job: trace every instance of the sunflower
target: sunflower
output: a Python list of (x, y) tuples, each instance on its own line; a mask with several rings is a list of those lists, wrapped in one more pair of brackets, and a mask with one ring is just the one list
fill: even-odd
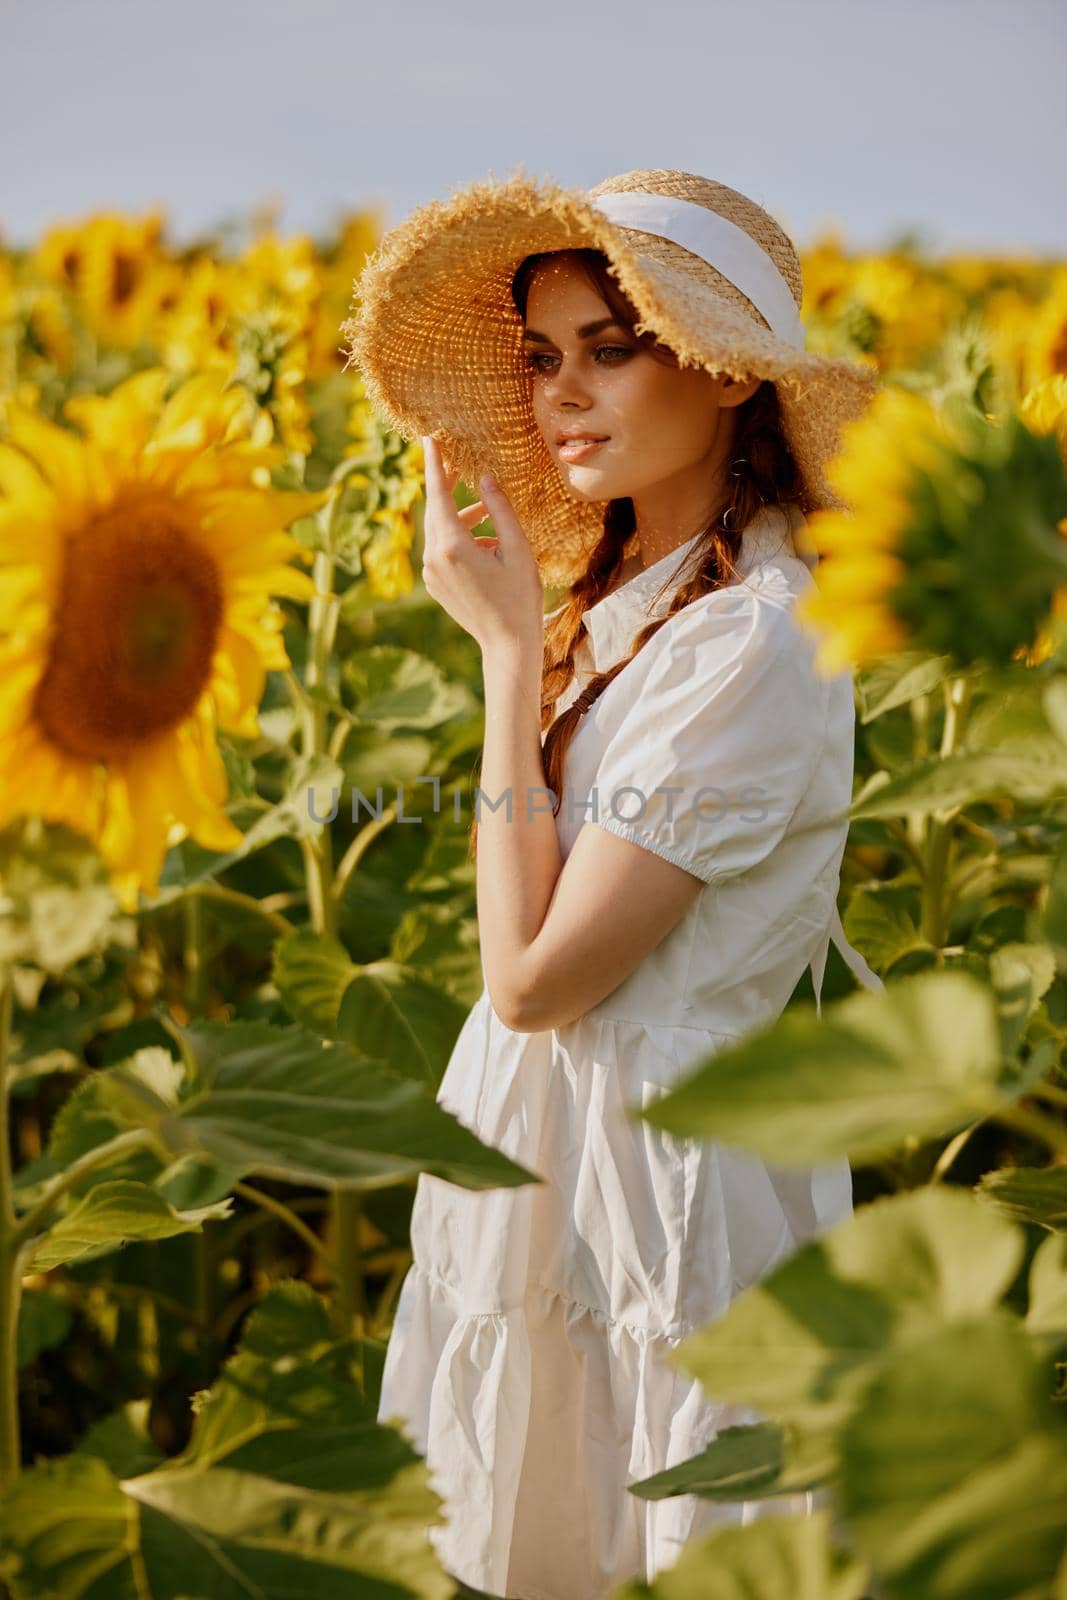
[(97, 212), (78, 225), (59, 224), (47, 232), (35, 252), (34, 266), (48, 280), (72, 293), (89, 329), (105, 344), (129, 348), (149, 337), (156, 316), (177, 275), (172, 263), (168, 271), (163, 243), (164, 213), (156, 209), (137, 219), (114, 212)]
[(856, 263), (850, 286), (852, 301), (870, 316), (872, 348), (881, 370), (886, 373), (919, 366), (943, 336), (946, 328), (961, 309), (961, 299), (951, 284), (935, 277), (923, 264), (901, 253), (891, 253), (864, 258)]
[(906, 573), (899, 550), (911, 513), (911, 488), (915, 465), (930, 462), (927, 439), (937, 431), (937, 417), (926, 400), (892, 384), (879, 391), (863, 416), (842, 428), (841, 447), (826, 469), (828, 480), (849, 509), (815, 511), (799, 529), (798, 545), (821, 558), (815, 573), (816, 587), (796, 600), (796, 619), (818, 637), (817, 669), (828, 674), (903, 648), (909, 638), (889, 599)]
[(983, 302), (982, 315), (988, 331), (994, 362), (1008, 372), (1020, 399), (1047, 379), (1067, 374), (1067, 267), (1056, 266), (1039, 292), (1032, 284), (1008, 286), (991, 291)]
[[(1025, 424), (1034, 432), (1042, 435), (1054, 433), (1058, 440), (1064, 463), (1067, 468), (1067, 375), (1057, 374), (1039, 381), (1026, 395), (1020, 407), (1020, 414)], [(1053, 593), (1047, 626), (1041, 630), (1032, 649), (1018, 652), (1028, 665), (1035, 666), (1047, 659), (1055, 651), (1059, 634), (1067, 634), (1067, 586), (1058, 586)], [(1067, 539), (1067, 517), (1058, 522), (1058, 532)]]
[(409, 552), (413, 543), (415, 523), (415, 504), (424, 494), (425, 461), (421, 441), (415, 440), (406, 444), (391, 461), (381, 487), (382, 502), (371, 515), (370, 522), (377, 530), (373, 539), (362, 551), (363, 568), (372, 594), (378, 599), (396, 599), (411, 592), (415, 579)]
[(128, 378), (106, 396), (84, 395), (68, 401), (64, 410), (81, 435), (12, 400), (0, 410), (7, 441), (0, 444), (0, 827), (23, 813), (65, 824), (94, 840), (124, 911), (136, 911), (138, 890), (154, 894), (167, 848), (189, 834), (207, 849), (231, 850), (243, 837), (224, 812), (227, 784), (215, 729), (254, 736), (266, 672), (290, 666), (280, 634), (283, 618), (271, 595), (308, 599), (314, 591), (310, 576), (288, 565), (293, 554), (307, 555), (283, 529), (297, 517), (321, 505), (326, 495), (275, 491), (268, 472), (283, 454), (244, 390), (213, 371), (190, 378), (165, 399), (170, 373), (156, 367)]
[(1065, 462), (1067, 465), (1067, 374), (1060, 373), (1042, 379), (1025, 395), (1020, 406), (1020, 414), (1023, 420), (1032, 431), (1041, 434), (1055, 433), (1060, 442)]
[(248, 288), (238, 277), (231, 263), (202, 254), (185, 265), (179, 291), (173, 303), (161, 314), (156, 330), (156, 342), (163, 364), (183, 376), (215, 366), (224, 369), (232, 368), (235, 350), (232, 324), (254, 306)]
[(863, 416), (842, 429), (842, 445), (826, 474), (850, 510), (819, 510), (801, 528), (801, 542), (824, 557), (815, 573), (815, 585), (796, 602), (797, 620), (820, 635), (815, 658), (821, 671), (861, 665), (905, 647), (951, 657), (957, 668), (980, 662), (999, 666), (1036, 646), (1054, 592), (1067, 581), (1067, 552), (1062, 535), (1067, 509), (1067, 485), (1057, 440), (1032, 432), (1014, 412), (989, 420), (958, 395), (938, 403), (898, 386), (886, 386)]
[(1035, 386), (1045, 379), (1059, 375), (1067, 375), (1067, 266), (1060, 266), (1052, 273), (1049, 292), (1035, 313), (1025, 376), (1029, 386)]
[(308, 332), (308, 379), (314, 381), (341, 372), (345, 364), (345, 354), (336, 331), (349, 310), (354, 285), (359, 279), (368, 258), (377, 245), (384, 229), (384, 213), (379, 207), (350, 214), (343, 222), (332, 247), (319, 267), (323, 275), (322, 297), (317, 313), (311, 317)]

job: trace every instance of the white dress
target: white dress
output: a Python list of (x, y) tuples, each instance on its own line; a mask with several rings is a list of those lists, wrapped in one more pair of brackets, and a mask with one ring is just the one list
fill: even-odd
[[(645, 1502), (626, 1485), (695, 1455), (724, 1427), (762, 1420), (757, 1411), (716, 1403), (665, 1359), (671, 1348), (722, 1312), (736, 1294), (853, 1208), (847, 1160), (807, 1170), (775, 1168), (746, 1152), (711, 1140), (673, 1137), (623, 1113), (660, 1095), (717, 1048), (777, 1019), (809, 963), (818, 995), (830, 936), (862, 983), (881, 984), (842, 935), (835, 904), (847, 824), (799, 830), (849, 807), (853, 775), (854, 707), (851, 675), (816, 676), (811, 642), (791, 616), (791, 600), (812, 581), (782, 509), (766, 508), (743, 533), (739, 581), (696, 601), (670, 619), (585, 714), (569, 748), (558, 832), (564, 858), (586, 819), (688, 868), (704, 883), (688, 912), (627, 980), (579, 1019), (559, 1029), (520, 1034), (503, 1025), (484, 990), (462, 1025), (437, 1099), (484, 1140), (542, 1177), (544, 1183), (473, 1192), (424, 1173), (418, 1181), (411, 1226), (413, 1264), (402, 1286), (388, 1348), (378, 1417), (399, 1423), (425, 1457), (449, 1523), (429, 1530), (445, 1569), (479, 1590), (519, 1600), (598, 1600), (627, 1578), (652, 1579), (694, 1534), (769, 1512), (811, 1511), (810, 1494), (729, 1505), (684, 1496)], [(674, 586), (653, 606), (654, 593), (685, 559), (691, 540), (586, 610), (580, 669), (557, 709), (627, 651), (639, 626), (667, 609)], [(597, 790), (600, 817), (581, 805)], [(657, 785), (682, 789), (673, 806)]]

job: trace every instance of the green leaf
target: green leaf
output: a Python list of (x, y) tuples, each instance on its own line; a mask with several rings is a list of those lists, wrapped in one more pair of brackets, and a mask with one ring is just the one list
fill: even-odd
[(1067, 1166), (1047, 1168), (1020, 1167), (997, 1170), (983, 1174), (975, 1190), (979, 1198), (987, 1202), (1003, 1215), (1017, 1221), (1062, 1230), (1067, 1229)]
[(69, 1208), (39, 1239), (30, 1256), (30, 1264), (35, 1271), (46, 1271), (70, 1261), (96, 1259), (130, 1240), (157, 1240), (189, 1232), (200, 1232), (205, 1220), (226, 1218), (233, 1204), (228, 1200), (190, 1212), (178, 1213), (149, 1185), (123, 1180), (97, 1183), (87, 1195)]
[(432, 728), (471, 710), (471, 695), (465, 686), (449, 682), (436, 663), (417, 653), (395, 645), (375, 645), (363, 649), (343, 663), (342, 678), (346, 693), (362, 721), (375, 723), (382, 728)]
[[(383, 807), (391, 802), (400, 785), (405, 785), (405, 811), (410, 815), (413, 809), (409, 788), (414, 789), (416, 779), (434, 775), (435, 745), (431, 738), (419, 734), (403, 735), (372, 725), (355, 725), (348, 734), (342, 757), (346, 794), (350, 796), (347, 811), (351, 816), (351, 803), (357, 790), (375, 805), (378, 788), (383, 790)], [(361, 804), (357, 814), (357, 823), (368, 819), (368, 811)]]
[(97, 853), (89, 840), (63, 825), (48, 824), (34, 818), (33, 825), (0, 831), (0, 880), (4, 884), (0, 920), (0, 966), (19, 963), (57, 978), (87, 956), (103, 953), (113, 946), (128, 949), (136, 947), (136, 921), (120, 912)]
[(1023, 1040), (1029, 1022), (1042, 998), (1050, 987), (1056, 976), (1055, 954), (1049, 946), (1031, 943), (1011, 942), (993, 951), (989, 957), (990, 975), (996, 996), (1004, 1055), (1014, 1055)]
[(1057, 1233), (1045, 1238), (1035, 1253), (1031, 1263), (1029, 1281), (1029, 1303), (1024, 1325), (1030, 1333), (1067, 1335), (1067, 1234)]
[(457, 792), (461, 817), (464, 796), (457, 786), (442, 787), (441, 813), (432, 822), (428, 845), (420, 864), (407, 876), (404, 885), (406, 891), (421, 897), (428, 895), (467, 889), (473, 892), (476, 879), (475, 867), (470, 848), (469, 821), (457, 820), (455, 813)]
[(352, 962), (340, 941), (302, 928), (285, 937), (275, 949), (274, 978), (284, 1004), (295, 1018), (326, 1037), (344, 1040), (365, 1055), (386, 1062), (394, 1071), (434, 1088), (439, 1084), (467, 1011), (455, 998), (397, 962), (385, 960), (361, 966)]
[(969, 751), (996, 750), (1024, 750), (1032, 739), (1044, 741), (1053, 730), (1046, 709), (1047, 696), (1040, 679), (1031, 669), (1016, 669), (986, 670), (977, 676), (976, 683), (981, 695), (970, 707), (963, 731), (963, 748)]
[(405, 966), (417, 968), (420, 974), (453, 996), (462, 1006), (469, 1009), (481, 995), (484, 985), (477, 920), (474, 915), (464, 915), (455, 903), (436, 903), (427, 901), (406, 911), (394, 933), (389, 954), (391, 959)]
[(756, 1497), (779, 1481), (784, 1459), (782, 1429), (773, 1424), (761, 1423), (723, 1428), (702, 1452), (676, 1465), (628, 1486), (631, 1492), (646, 1500), (657, 1500), (682, 1494), (695, 1494), (704, 1498), (730, 1501)]
[(639, 1579), (613, 1590), (611, 1600), (720, 1600), (846, 1600), (861, 1600), (867, 1588), (869, 1568), (850, 1555), (836, 1551), (831, 1541), (831, 1515), (822, 1508), (807, 1516), (765, 1516), (748, 1526), (720, 1528), (703, 1537), (688, 1540), (677, 1562), (660, 1573), (651, 1584)]
[(360, 968), (345, 990), (337, 1020), (337, 1036), (364, 1053), (388, 1062), (393, 1070), (435, 1089), (440, 1083), (467, 1014), (465, 1008), (450, 995), (398, 963), (383, 959)]
[[(129, 1126), (105, 1101), (102, 1091), (107, 1075), (101, 1071), (83, 1081), (60, 1107), (53, 1121), (47, 1149), (34, 1161), (19, 1169), (15, 1178), (15, 1208), (18, 1213), (25, 1213), (41, 1199), (47, 1187), (62, 1170), (80, 1156), (113, 1140)], [(87, 1174), (68, 1192), (73, 1196), (83, 1196), (98, 1184), (120, 1178), (148, 1184), (159, 1169), (158, 1157), (150, 1148), (143, 1147), (125, 1151), (107, 1164)]]
[(746, 1148), (772, 1161), (795, 1167), (842, 1157), (865, 1161), (891, 1153), (904, 1139), (940, 1137), (996, 1110), (1007, 1098), (997, 1086), (1001, 1052), (993, 997), (979, 981), (964, 972), (942, 971), (908, 975), (883, 991), (863, 990), (825, 1007), (820, 1021), (811, 1005), (794, 1005), (770, 1028), (716, 1052), (670, 1093), (633, 1115), (675, 1134), (711, 1137)]
[(269, 1359), (281, 1358), (296, 1349), (311, 1353), (335, 1342), (326, 1305), (308, 1283), (295, 1280), (287, 1280), (275, 1285), (265, 1299), (251, 1311), (243, 1326), (241, 1344), (245, 1350)]
[(274, 946), (272, 977), (284, 1005), (295, 1019), (326, 1037), (336, 1037), (336, 1021), (342, 997), (356, 970), (340, 940), (307, 928), (299, 928), (281, 938)]
[(844, 931), (849, 941), (860, 948), (874, 971), (883, 975), (899, 959), (915, 950), (931, 950), (931, 946), (919, 931), (913, 912), (917, 910), (918, 893), (913, 886), (894, 883), (867, 885), (855, 891), (842, 918)]
[(235, 800), (253, 800), (257, 798), (256, 775), (255, 764), (243, 748), (234, 742), (233, 738), (219, 731), (216, 735), (218, 749), (226, 772), (228, 797), (231, 802)]
[(1067, 1540), (1067, 1413), (1052, 1400), (1052, 1360), (1038, 1355), (1015, 1320), (998, 1308), (979, 1318), (930, 1331), (926, 1338), (891, 1353), (843, 1431), (840, 1506), (853, 1540), (871, 1559), (892, 1595), (913, 1600), (1034, 1600), (1044, 1593)]
[(387, 1596), (449, 1600), (456, 1587), (439, 1566), (427, 1530), (443, 1521), (440, 1499), (430, 1486), (426, 1465), (400, 1433), (377, 1422), (338, 1346), (286, 1344), (287, 1337), (299, 1338), (312, 1311), (287, 1296), (280, 1314), (271, 1306), (262, 1307), (254, 1337), (231, 1358), (211, 1390), (199, 1397), (191, 1442), (177, 1459), (118, 1480), (102, 1458), (80, 1454), (30, 1467), (13, 1483), (0, 1508), (4, 1570), (16, 1600), (62, 1600), (84, 1594), (165, 1600), (185, 1594), (219, 1600), (383, 1600)]
[(1013, 1282), (1026, 1249), (1022, 1230), (983, 1207), (968, 1191), (929, 1187), (872, 1201), (816, 1239), (802, 1246), (764, 1277), (741, 1292), (711, 1324), (684, 1339), (673, 1354), (676, 1364), (699, 1381), (713, 1401), (756, 1407), (764, 1419), (822, 1435), (827, 1440), (853, 1410), (887, 1353), (946, 1322), (972, 1318), (996, 1306)]
[(1051, 861), (1048, 898), (1044, 911), (1044, 933), (1054, 951), (1060, 970), (1067, 969), (1067, 833), (1061, 839)]
[[(38, 1200), (46, 1182), (74, 1161), (114, 1139), (130, 1125), (111, 1087), (115, 1068), (94, 1071), (62, 1105), (52, 1122), (47, 1151), (32, 1168), (19, 1169), (17, 1192), (18, 1209), (23, 1212)], [(142, 1147), (125, 1153), (84, 1176), (72, 1193), (84, 1196), (102, 1183), (122, 1179), (148, 1185), (177, 1212), (190, 1212), (222, 1201), (250, 1169), (246, 1167), (222, 1167), (203, 1158), (197, 1151), (183, 1152), (169, 1163), (161, 1162), (159, 1152)], [(167, 1052), (153, 1045), (139, 1050), (121, 1064), (122, 1077), (140, 1081), (151, 1091), (151, 1101), (176, 1109), (182, 1093), (189, 1094), (190, 1088), (184, 1082), (184, 1067)], [(145, 1116), (137, 1116), (134, 1124), (145, 1125)]]
[(922, 816), (944, 808), (967, 806), (977, 801), (1007, 796), (1038, 804), (1067, 788), (1067, 747), (1051, 734), (1022, 741), (1017, 749), (970, 753), (965, 751), (916, 762), (883, 782), (884, 774), (876, 774), (855, 799), (848, 814), (854, 819), (900, 817), (910, 814)]
[(74, 1449), (79, 1456), (92, 1456), (103, 1460), (116, 1476), (125, 1477), (145, 1472), (165, 1461), (164, 1453), (155, 1445), (148, 1432), (148, 1420), (151, 1402), (146, 1398), (129, 1402), (91, 1426)]
[(1044, 686), (1042, 697), (1042, 708), (1050, 726), (1060, 740), (1067, 744), (1067, 677), (1061, 674)]
[(901, 651), (884, 657), (856, 674), (857, 698), (859, 702), (861, 723), (867, 724), (888, 711), (909, 703), (937, 687), (953, 669), (952, 658), (946, 655), (937, 656), (918, 651)]
[(287, 1182), (375, 1189), (426, 1171), (473, 1190), (541, 1181), (497, 1150), (485, 1145), (435, 1100), (427, 1088), (360, 1057), (345, 1044), (328, 1045), (298, 1024), (282, 1028), (263, 1022), (201, 1022), (178, 1030), (199, 1065), (195, 1086), (187, 1087), (177, 1108), (172, 1108), (120, 1066), (100, 1075), (106, 1099), (121, 1115), (152, 1125), (175, 1153), (199, 1152), (224, 1166), (263, 1173)]
[(70, 1309), (64, 1297), (53, 1290), (24, 1288), (21, 1295), (17, 1333), (17, 1364), (20, 1369), (30, 1364), (43, 1351), (53, 1349), (61, 1345), (70, 1329), (72, 1320)]

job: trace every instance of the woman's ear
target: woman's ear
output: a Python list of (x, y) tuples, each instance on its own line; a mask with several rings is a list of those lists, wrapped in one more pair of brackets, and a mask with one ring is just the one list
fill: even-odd
[(754, 395), (764, 380), (758, 377), (742, 380), (723, 375), (719, 401), (720, 406), (728, 407), (742, 404)]

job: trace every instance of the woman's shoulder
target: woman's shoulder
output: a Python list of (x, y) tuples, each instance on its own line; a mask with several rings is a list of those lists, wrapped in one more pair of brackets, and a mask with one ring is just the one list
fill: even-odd
[[(696, 598), (673, 615), (653, 639), (661, 639), (661, 649), (677, 654), (692, 650), (703, 656), (727, 650), (758, 657), (775, 656), (788, 652), (804, 655), (810, 652), (810, 641), (794, 613), (794, 602), (810, 581), (810, 575), (797, 557), (787, 561), (764, 562), (741, 577)], [(792, 570), (793, 560), (801, 571)]]

